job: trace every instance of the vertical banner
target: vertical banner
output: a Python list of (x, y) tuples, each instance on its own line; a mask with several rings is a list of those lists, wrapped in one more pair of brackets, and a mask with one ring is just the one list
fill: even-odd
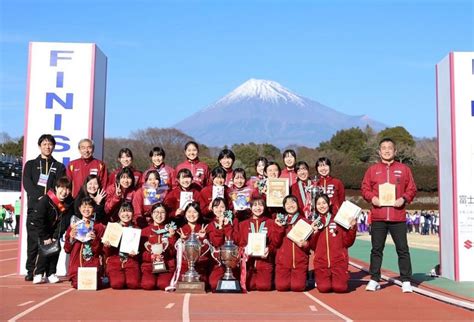
[[(103, 155), (106, 86), (107, 58), (95, 44), (30, 42), (29, 47), (29, 54), (27, 84), (23, 162), (36, 158), (40, 152), (36, 141), (43, 134), (52, 134), (55, 138), (57, 143), (53, 155), (55, 159), (67, 165), (69, 161), (80, 157), (78, 149), (78, 142), (84, 138), (91, 138), (95, 143), (94, 157), (101, 159)], [(27, 204), (26, 192), (22, 189), (22, 203), (19, 257), (17, 271), (22, 274), (26, 273), (25, 265), (26, 259), (26, 216)], [(65, 275), (65, 255), (61, 254), (58, 266), (58, 275)]]
[(436, 65), (437, 120), (438, 136), (438, 156), (440, 216), (440, 250), (441, 276), (458, 281), (474, 281), (474, 183), (474, 62), (474, 52), (452, 52)]

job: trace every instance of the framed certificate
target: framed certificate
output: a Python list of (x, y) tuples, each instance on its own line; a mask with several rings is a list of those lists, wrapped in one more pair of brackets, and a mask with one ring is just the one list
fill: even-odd
[(79, 267), (78, 270), (78, 280), (77, 289), (80, 290), (97, 290), (97, 267)]
[(266, 244), (266, 240), (267, 234), (263, 233), (249, 233), (248, 238), (248, 242), (247, 247), (249, 256), (263, 257), (265, 252)]
[(105, 242), (111, 243), (109, 244), (114, 247), (118, 247), (119, 244), (122, 236), (122, 232), (123, 228), (120, 223), (113, 223), (109, 222), (106, 227), (102, 240), (103, 244)]
[(289, 193), (289, 183), (288, 178), (268, 178), (267, 182), (266, 201), (266, 205), (269, 207), (283, 207), (283, 200)]
[(334, 221), (343, 227), (347, 229), (351, 228), (351, 221), (359, 216), (361, 212), (361, 208), (351, 202), (347, 200), (343, 202), (334, 219)]
[(296, 243), (297, 242), (306, 241), (308, 238), (314, 231), (311, 225), (305, 221), (303, 220), (298, 220), (297, 222), (292, 228), (287, 235), (287, 237), (291, 240)]
[(384, 183), (384, 184), (379, 185), (379, 197), (380, 205), (383, 206), (394, 206), (396, 198), (396, 186), (393, 184), (388, 183)]
[(128, 254), (134, 252), (132, 253), (138, 254), (138, 251), (141, 234), (141, 229), (138, 229), (129, 227), (125, 227), (124, 229), (123, 227), (122, 237), (120, 245), (120, 252)]

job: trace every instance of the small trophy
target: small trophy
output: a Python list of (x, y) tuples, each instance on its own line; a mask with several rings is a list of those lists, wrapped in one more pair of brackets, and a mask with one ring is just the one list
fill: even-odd
[(219, 252), (219, 259), (213, 256), (219, 263), (220, 265), (224, 265), (226, 269), (224, 276), (219, 280), (217, 285), (216, 292), (221, 293), (241, 293), (241, 287), (239, 281), (238, 282), (231, 271), (238, 265), (240, 258), (238, 246), (235, 245), (232, 240), (228, 240), (220, 247)]
[(169, 244), (167, 238), (164, 238), (162, 243), (151, 244), (150, 248), (150, 252), (154, 255), (154, 259), (152, 263), (152, 273), (161, 273), (166, 272), (168, 271), (162, 255), (166, 250)]
[(184, 243), (184, 254), (188, 263), (188, 271), (184, 273), (181, 279), (177, 284), (177, 292), (186, 293), (201, 293), (205, 292), (205, 286), (204, 282), (200, 281), (200, 274), (196, 271), (195, 266), (196, 261), (202, 256), (205, 255), (210, 248), (203, 254), (201, 254), (202, 245), (198, 239), (195, 233), (191, 233), (189, 237)]

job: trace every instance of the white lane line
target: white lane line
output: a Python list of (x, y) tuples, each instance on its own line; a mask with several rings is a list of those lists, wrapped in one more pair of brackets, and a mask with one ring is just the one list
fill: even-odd
[(183, 300), (182, 319), (183, 322), (190, 322), (189, 305), (191, 295), (190, 293), (186, 293)]
[(71, 288), (60, 293), (41, 302), (35, 305), (20, 313), (8, 320), (8, 322), (14, 322), (23, 317), (31, 312), (53, 300), (74, 290), (75, 289)]
[(12, 258), (2, 259), (1, 258), (0, 262), (8, 261), (17, 259), (17, 257)]
[(12, 274), (2, 275), (1, 274), (0, 278), (3, 278), (16, 275), (16, 273), (10, 273)]
[(29, 301), (16, 305), (19, 307), (27, 305), (34, 302), (35, 301)]
[(176, 304), (174, 303), (168, 303), (170, 304), (166, 305), (165, 309), (170, 309)]
[(336, 315), (342, 319), (347, 322), (351, 322), (354, 321), (331, 307), (318, 299), (307, 292), (302, 293), (304, 294), (312, 300), (322, 306), (326, 309), (332, 313)]
[(316, 307), (314, 305), (310, 305), (309, 307), (311, 311), (316, 312), (318, 311)]
[(12, 251), (16, 251), (18, 249), (16, 248), (13, 248), (9, 249), (4, 249), (0, 250), (0, 252)]

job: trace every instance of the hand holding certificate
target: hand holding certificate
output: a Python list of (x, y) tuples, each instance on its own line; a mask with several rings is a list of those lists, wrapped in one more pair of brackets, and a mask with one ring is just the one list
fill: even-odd
[(351, 202), (346, 200), (342, 204), (339, 210), (334, 219), (334, 221), (343, 227), (350, 230), (352, 221), (357, 218), (360, 214), (361, 212), (361, 208)]
[(121, 242), (120, 245), (120, 252), (130, 254), (138, 254), (138, 251), (141, 234), (141, 229), (134, 228), (128, 227), (124, 227), (123, 229)]
[(396, 186), (387, 182), (383, 184), (379, 185), (379, 197), (380, 206), (389, 206), (393, 207), (395, 205), (396, 195)]
[(119, 244), (122, 236), (122, 232), (123, 228), (120, 224), (121, 223), (113, 223), (109, 222), (107, 225), (106, 229), (102, 238), (102, 243), (107, 244), (108, 244), (114, 247), (118, 247)]
[(264, 233), (249, 233), (248, 237), (247, 252), (249, 256), (264, 257), (265, 257), (266, 239), (267, 235)]
[(305, 221), (303, 220), (299, 220), (288, 233), (287, 236), (289, 239), (296, 243), (299, 243), (303, 241), (306, 241), (313, 232), (314, 231), (311, 225)]

